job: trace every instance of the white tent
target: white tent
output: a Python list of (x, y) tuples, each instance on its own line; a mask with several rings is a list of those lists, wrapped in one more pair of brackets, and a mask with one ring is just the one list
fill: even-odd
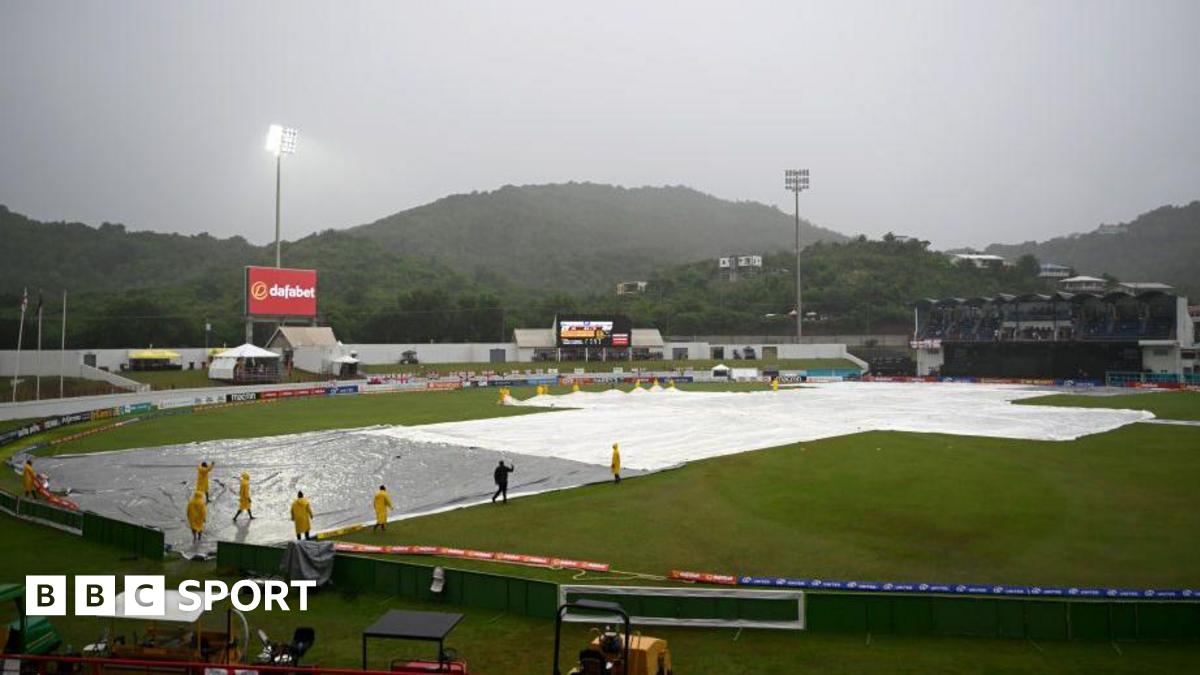
[(209, 366), (208, 375), (209, 379), (235, 381), (235, 368), (239, 360), (252, 359), (280, 359), (282, 355), (247, 343), (234, 348), (221, 352), (213, 356)]
[(261, 348), (249, 343), (247, 343), (217, 354), (216, 354), (213, 359), (231, 358), (235, 359), (240, 358), (281, 358), (280, 354)]

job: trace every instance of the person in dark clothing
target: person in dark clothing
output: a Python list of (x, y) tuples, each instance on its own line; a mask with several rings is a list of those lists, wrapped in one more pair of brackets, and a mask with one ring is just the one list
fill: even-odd
[(508, 474), (514, 471), (516, 465), (510, 466), (506, 466), (503, 460), (500, 460), (494, 472), (494, 480), (498, 488), (492, 498), (493, 504), (498, 496), (503, 496), (503, 503), (507, 504), (507, 494)]

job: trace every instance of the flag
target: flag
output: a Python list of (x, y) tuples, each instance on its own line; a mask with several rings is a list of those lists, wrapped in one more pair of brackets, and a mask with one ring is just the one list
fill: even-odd
[(23, 289), (23, 294), (21, 298), (20, 309), (22, 314), (26, 311), (28, 303), (28, 294), (27, 289)]
[(40, 313), (43, 303), (43, 296), (41, 291), (39, 291), (38, 296), (37, 304), (35, 309), (35, 313)]

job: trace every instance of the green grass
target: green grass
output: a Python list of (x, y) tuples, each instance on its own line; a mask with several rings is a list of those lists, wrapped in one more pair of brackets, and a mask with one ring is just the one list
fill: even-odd
[[(646, 626), (644, 633), (668, 639), (678, 673), (779, 674), (810, 672), (841, 674), (872, 672), (883, 673), (1172, 673), (1195, 672), (1200, 666), (1200, 653), (1190, 644), (1122, 643), (1119, 652), (1108, 644), (1052, 642), (1035, 644), (1021, 640), (911, 638), (902, 636), (818, 635), (785, 631), (662, 628)], [(462, 611), (466, 616), (447, 641), (469, 662), (474, 675), (524, 675), (550, 672), (554, 622), (486, 611), (417, 603), (375, 594), (348, 595), (326, 590), (312, 596), (307, 613), (252, 612), (247, 617), (253, 630), (262, 627), (275, 639), (283, 639), (299, 624), (315, 627), (317, 638), (307, 661), (330, 667), (358, 668), (360, 664), (361, 630), (389, 608)], [(212, 564), (173, 560), (162, 562), (129, 559), (123, 552), (0, 515), (0, 541), (22, 543), (0, 555), (0, 581), (21, 581), (26, 574), (166, 574), (171, 585), (184, 578), (211, 578), (219, 576)], [(118, 635), (144, 631), (142, 623), (82, 617), (53, 617), (67, 644), (77, 647), (96, 640), (109, 626), (116, 626)], [(386, 668), (388, 659), (399, 656), (430, 656), (429, 645), (376, 641), (371, 644), (372, 668)], [(564, 667), (589, 638), (586, 625), (569, 625), (564, 628)], [(207, 618), (207, 626), (223, 627), (224, 605), (218, 605)], [(7, 619), (13, 608), (0, 608)]]
[[(229, 382), (209, 379), (206, 369), (191, 370), (143, 371), (122, 371), (121, 376), (141, 382), (150, 384), (154, 390), (163, 390), (187, 388), (219, 387), (230, 386)], [(285, 376), (282, 381), (286, 383), (321, 381), (326, 381), (331, 378), (326, 375), (320, 375), (299, 370), (295, 370)]]
[[(128, 393), (128, 390), (116, 387), (107, 382), (68, 377), (63, 379), (63, 393), (65, 397), (73, 397)], [(17, 401), (31, 401), (37, 398), (36, 378), (20, 376), (17, 391)], [(41, 377), (41, 400), (59, 398), (59, 379), (56, 375)], [(12, 402), (12, 377), (0, 378), (0, 403)]]
[(360, 370), (369, 373), (399, 373), (411, 374), (474, 371), (520, 372), (553, 369), (558, 369), (560, 374), (572, 374), (576, 368), (589, 372), (611, 372), (615, 366), (629, 372), (635, 368), (642, 370), (670, 371), (691, 369), (698, 370), (709, 370), (720, 362), (732, 367), (745, 367), (794, 369), (841, 368), (858, 368), (850, 359), (832, 359), (710, 360), (593, 361), (535, 362), (417, 364), (413, 365), (389, 364), (361, 365)]
[[(1200, 429), (1133, 424), (1112, 432), (1063, 443), (875, 432), (708, 460), (647, 477), (514, 500), (506, 507), (477, 507), (392, 524), (387, 535), (357, 534), (356, 541), (437, 544), (587, 558), (611, 562), (616, 569), (663, 573), (673, 567), (724, 572), (857, 579), (1142, 586), (1196, 585), (1200, 562), (1200, 498), (1194, 488), (1200, 478)], [(993, 673), (1196, 672), (1200, 664), (1194, 645), (1122, 644), (1119, 653), (1109, 645), (992, 640), (810, 635), (787, 632), (650, 628), (644, 632), (669, 639), (679, 672), (762, 673), (822, 672)], [(385, 423), (416, 424), (537, 411), (496, 406), (494, 388), (462, 391), (293, 400), (158, 418), (61, 445), (55, 451), (78, 452)], [(163, 573), (173, 579), (217, 575), (210, 563), (130, 561), (123, 553), (0, 516), (0, 540), (11, 544), (0, 557), (0, 580), (18, 580), (30, 573)], [(547, 673), (553, 638), (552, 622), (468, 609), (450, 641), (479, 673)], [(326, 666), (358, 667), (359, 631), (388, 608), (445, 609), (374, 595), (349, 596), (329, 591), (316, 596), (305, 616), (254, 613), (249, 620), (279, 638), (298, 625), (316, 626), (319, 638), (310, 658)], [(94, 640), (106, 623), (84, 617), (55, 619), (74, 646)], [(566, 582), (571, 573), (447, 560), (447, 566), (524, 574)], [(586, 642), (586, 627), (567, 628), (568, 654)], [(112, 422), (104, 420), (47, 432), (43, 439)], [(399, 653), (380, 643), (374, 667)], [(729, 385), (692, 385), (693, 390), (741, 388)], [(1157, 395), (1131, 397), (1144, 404)]]
[(1017, 402), (1021, 404), (1099, 408), (1148, 410), (1158, 418), (1180, 420), (1200, 420), (1200, 392), (1192, 391), (1169, 391), (1107, 396), (1075, 395), (1058, 394), (1022, 400)]
[[(1037, 442), (905, 433), (873, 432), (712, 459), (642, 478), (513, 500), (507, 507), (475, 507), (391, 524), (387, 535), (355, 534), (352, 540), (381, 543), (421, 543), (609, 561), (616, 570), (664, 574), (672, 568), (739, 574), (889, 581), (937, 581), (1017, 584), (1176, 587), (1200, 584), (1200, 492), (1200, 429), (1147, 425), (1134, 425), (1070, 442)], [(563, 582), (568, 573), (533, 572)]]

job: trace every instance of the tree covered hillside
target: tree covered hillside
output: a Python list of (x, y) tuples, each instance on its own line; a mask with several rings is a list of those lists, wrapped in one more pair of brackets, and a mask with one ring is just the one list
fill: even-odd
[[(492, 192), (455, 195), (348, 230), (398, 252), (433, 257), (464, 270), (499, 275), (521, 286), (563, 288), (579, 291), (620, 280), (642, 278), (661, 266), (723, 255), (760, 252), (791, 246), (794, 239), (794, 219), (778, 210), (758, 203), (725, 201), (685, 187), (654, 187), (632, 188), (584, 183), (507, 187)], [(844, 241), (845, 236), (805, 223), (801, 225), (804, 241)]]
[[(946, 255), (928, 250), (928, 242), (913, 240), (901, 241), (889, 235), (880, 241), (859, 237), (843, 243), (818, 243), (805, 249), (802, 259), (804, 313), (815, 312), (818, 318), (806, 322), (805, 334), (868, 333), (905, 333), (911, 330), (911, 304), (915, 299), (1045, 291), (1049, 287), (1037, 277), (1038, 262), (1030, 256), (1011, 268), (986, 270), (951, 262)], [(734, 282), (720, 281), (714, 261), (706, 261), (665, 269), (652, 276), (646, 294), (594, 301), (610, 308), (624, 310), (642, 324), (658, 326), (669, 334), (794, 334), (794, 318), (787, 316), (795, 304), (794, 254), (779, 251), (766, 257), (763, 274)]]
[(1055, 238), (1041, 243), (1031, 241), (1016, 245), (993, 244), (985, 252), (1012, 258), (1031, 253), (1041, 261), (1063, 264), (1074, 268), (1081, 274), (1097, 276), (1107, 273), (1123, 281), (1159, 281), (1173, 285), (1180, 292), (1200, 299), (1200, 201), (1194, 201), (1185, 206), (1165, 206), (1143, 214), (1131, 222), (1115, 227), (1109, 226), (1087, 233)]

